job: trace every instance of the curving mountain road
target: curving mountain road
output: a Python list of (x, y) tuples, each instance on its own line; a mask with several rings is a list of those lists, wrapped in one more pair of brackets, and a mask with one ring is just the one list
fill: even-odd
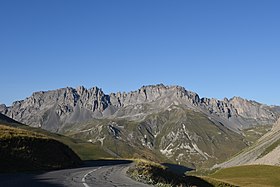
[(137, 182), (133, 180), (126, 176), (126, 171), (131, 163), (130, 161), (126, 161), (122, 160), (110, 161), (101, 160), (97, 161), (93, 161), (87, 162), (84, 166), (80, 168), (60, 170), (47, 172), (38, 174), (0, 174), (0, 186), (7, 186), (12, 187), (27, 186), (46, 187), (48, 186), (61, 187), (65, 186), (70, 187), (90, 187), (94, 186), (103, 187), (116, 187), (120, 186), (127, 187), (131, 186), (136, 187), (147, 187), (151, 185), (149, 185)]

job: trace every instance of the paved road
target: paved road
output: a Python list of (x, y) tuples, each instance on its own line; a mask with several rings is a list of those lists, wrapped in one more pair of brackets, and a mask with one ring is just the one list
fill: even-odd
[(81, 187), (93, 187), (91, 186), (100, 187), (127, 187), (131, 186), (136, 187), (147, 187), (150, 185), (139, 183), (131, 179), (126, 176), (126, 171), (131, 163), (132, 162), (126, 161), (91, 161), (86, 163), (83, 167), (72, 169), (59, 170), (37, 174), (0, 174), (0, 186), (14, 187), (18, 187), (23, 186), (30, 187), (34, 186), (39, 187), (45, 187), (49, 186), (60, 187), (66, 186)]

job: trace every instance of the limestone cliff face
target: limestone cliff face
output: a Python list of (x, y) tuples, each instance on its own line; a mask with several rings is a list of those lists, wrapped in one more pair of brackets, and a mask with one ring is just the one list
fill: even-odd
[(82, 87), (78, 87), (77, 89), (69, 88), (63, 88), (61, 89), (43, 92), (43, 91), (34, 93), (29, 97), (24, 100), (14, 102), (11, 107), (7, 107), (1, 104), (0, 112), (14, 119), (26, 124), (37, 127), (42, 127), (48, 130), (55, 131), (64, 123), (71, 121), (73, 122), (87, 120), (92, 118), (96, 115), (96, 111), (100, 112), (104, 111), (107, 107), (109, 102), (108, 99), (100, 88), (94, 87), (88, 90)]
[(260, 104), (254, 101), (250, 101), (237, 97), (221, 100), (205, 98), (200, 98), (198, 94), (185, 90), (185, 88), (178, 86), (167, 86), (161, 84), (157, 85), (144, 86), (137, 90), (128, 93), (122, 92), (112, 93), (107, 95), (99, 88), (95, 87), (88, 89), (81, 86), (75, 89), (70, 87), (49, 91), (36, 92), (24, 100), (15, 102), (10, 106), (0, 105), (0, 112), (16, 120), (29, 125), (46, 129), (52, 131), (57, 131), (63, 126), (69, 123), (81, 122), (89, 120), (93, 118), (107, 118), (120, 117), (143, 118), (148, 114), (155, 113), (166, 110), (174, 105), (179, 106), (197, 111), (202, 112), (206, 115), (227, 126), (232, 126), (236, 129), (242, 129), (257, 124), (271, 124), (275, 122), (280, 112), (279, 108), (275, 108)]
[(271, 124), (275, 123), (275, 122), (279, 116), (279, 111), (277, 111), (279, 107), (274, 106), (274, 107), (269, 106), (259, 103), (255, 101), (251, 101), (238, 97), (234, 97), (230, 99), (226, 98), (222, 100), (203, 98), (201, 100), (200, 107), (206, 109), (209, 113), (219, 117), (219, 118), (226, 119), (226, 121), (231, 122), (237, 128), (241, 129), (249, 127), (253, 125), (257, 125), (262, 124), (262, 125)]
[(249, 101), (245, 99), (243, 99), (239, 97), (235, 97), (231, 99), (230, 102), (235, 109), (238, 115), (239, 115), (245, 118), (251, 118), (256, 119), (260, 118), (267, 119), (271, 118), (276, 119), (275, 116), (275, 114), (270, 110), (268, 106), (264, 105), (261, 104), (254, 101)]
[(127, 93), (121, 93), (119, 92), (115, 94), (115, 93), (110, 94), (110, 100), (113, 105), (120, 107), (126, 107), (124, 106), (139, 104), (155, 102), (159, 100), (164, 100), (162, 101), (164, 105), (169, 104), (175, 101), (179, 102), (178, 101), (178, 99), (182, 99), (187, 102), (184, 104), (194, 103), (192, 104), (199, 102), (199, 96), (195, 93), (188, 91), (186, 91), (183, 87), (177, 86), (165, 86), (161, 84), (158, 85), (144, 86), (137, 90), (138, 91), (134, 91)]

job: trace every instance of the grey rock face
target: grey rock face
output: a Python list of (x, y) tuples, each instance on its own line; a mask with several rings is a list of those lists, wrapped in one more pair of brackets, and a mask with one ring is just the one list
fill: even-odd
[(32, 126), (39, 127), (52, 131), (59, 131), (65, 125), (71, 123), (87, 121), (93, 118), (107, 118), (124, 117), (133, 119), (142, 118), (149, 114), (166, 110), (173, 105), (180, 106), (201, 112), (230, 128), (235, 129), (240, 129), (259, 124), (273, 124), (279, 116), (280, 112), (280, 108), (263, 105), (254, 101), (250, 101), (237, 97), (221, 100), (205, 98), (200, 99), (199, 95), (193, 92), (185, 90), (185, 88), (178, 86), (167, 86), (160, 84), (156, 85), (144, 86), (137, 90), (127, 93), (122, 93), (118, 92), (107, 95), (99, 88), (95, 87), (88, 89), (81, 86), (77, 88), (65, 88), (49, 91), (36, 92), (24, 100), (15, 102), (9, 107), (0, 104), (0, 112), (18, 121)]
[(211, 115), (215, 118), (221, 121), (226, 125), (235, 129), (242, 129), (261, 124), (263, 125), (272, 124), (278, 119), (280, 113), (273, 108), (269, 106), (258, 103), (254, 101), (249, 101), (245, 99), (239, 97), (235, 97), (229, 100), (227, 99), (222, 100), (203, 98), (201, 100), (201, 108), (204, 108)]
[(5, 104), (0, 104), (0, 109), (1, 113), (5, 114), (6, 112), (7, 114), (7, 108)]
[[(19, 101), (14, 102), (11, 107), (6, 107), (2, 105), (0, 108), (0, 112), (14, 119), (16, 119), (23, 123), (28, 124), (35, 127), (42, 127), (48, 130), (57, 131), (61, 125), (70, 121), (72, 122), (79, 121), (87, 120), (92, 118), (100, 112), (104, 111), (109, 102), (106, 97), (102, 90), (96, 87), (92, 88), (88, 90), (82, 87), (77, 88), (77, 90), (72, 88), (64, 88), (56, 90), (43, 92), (37, 92), (33, 93), (31, 97), (26, 98), (25, 100)], [(97, 114), (93, 112), (98, 111)]]

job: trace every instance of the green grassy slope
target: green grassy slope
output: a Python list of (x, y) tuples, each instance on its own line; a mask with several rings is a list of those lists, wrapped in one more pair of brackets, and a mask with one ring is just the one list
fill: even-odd
[(243, 133), (245, 138), (249, 144), (250, 145), (252, 145), (260, 138), (266, 133), (270, 131), (272, 127), (272, 125), (259, 125), (261, 126), (257, 126), (246, 129), (243, 130)]
[(86, 141), (98, 142), (102, 142), (103, 147), (122, 157), (131, 158), (145, 158), (153, 161), (164, 162), (179, 163), (186, 166), (194, 168), (202, 167), (206, 168), (218, 162), (225, 160), (247, 146), (246, 141), (243, 136), (234, 132), (219, 124), (215, 123), (202, 113), (193, 111), (180, 106), (174, 106), (170, 109), (149, 115), (141, 119), (118, 118), (106, 119), (94, 119), (87, 122), (65, 126), (63, 133), (67, 136), (82, 139)]
[(67, 146), (58, 141), (39, 133), (12, 127), (6, 125), (0, 124), (0, 171), (2, 172), (19, 171), (49, 169), (56, 169), (68, 167), (78, 166), (81, 162), (80, 158)]
[(17, 127), (17, 128), (34, 132), (42, 134), (48, 137), (56, 140), (68, 146), (83, 160), (90, 160), (113, 157), (112, 156), (101, 148), (100, 143), (91, 143), (78, 139), (71, 138), (69, 137), (54, 133), (49, 132), (39, 128), (36, 128), (25, 125), (19, 124), (12, 124), (13, 127)]
[(103, 158), (112, 157), (111, 155), (102, 149), (99, 143), (91, 143), (78, 139), (74, 139), (69, 137), (54, 133), (49, 132), (45, 130), (38, 128), (31, 127), (20, 123), (0, 113), (0, 124), (11, 127), (15, 127), (15, 128), (37, 133), (44, 135), (49, 138), (54, 139), (60, 142), (61, 142), (69, 147), (83, 160), (91, 160)]
[(178, 172), (178, 169), (183, 166), (176, 165), (168, 166), (153, 162), (141, 159), (136, 159), (138, 160), (134, 160), (135, 165), (129, 168), (127, 172), (128, 176), (137, 181), (154, 185), (154, 186), (167, 187), (191, 187), (189, 186), (196, 187), (238, 187), (232, 184), (208, 177), (203, 177), (192, 175), (186, 174), (182, 172)]
[(175, 186), (181, 187), (196, 186), (211, 187), (214, 186), (203, 179), (193, 176), (187, 176), (183, 174), (176, 173), (169, 169), (169, 168), (158, 163), (148, 161), (144, 160), (135, 160), (136, 164), (127, 171), (127, 174), (134, 180), (154, 185), (155, 186), (159, 186), (170, 187)]
[[(116, 119), (112, 120), (104, 119), (94, 119), (84, 123), (76, 124), (70, 128), (64, 131), (65, 136), (75, 139), (81, 139), (84, 141), (92, 140), (102, 148), (112, 153), (111, 157), (132, 158), (142, 158), (154, 161), (168, 161), (168, 159), (163, 156), (158, 154), (144, 146), (139, 141), (139, 139), (133, 138), (129, 139), (130, 134), (134, 137), (138, 136), (133, 133), (139, 133), (137, 129), (139, 124), (138, 122), (122, 119)], [(109, 124), (113, 123), (118, 124), (122, 126), (120, 133), (115, 136), (113, 134), (109, 129)], [(100, 139), (104, 138), (102, 146), (101, 145)]]
[[(164, 124), (160, 134), (157, 136), (156, 140), (158, 143), (155, 145), (160, 145), (159, 141), (164, 142), (165, 139), (165, 146), (161, 142), (161, 149), (165, 147), (170, 143), (174, 145), (169, 148), (173, 148), (174, 158), (182, 164), (189, 166), (194, 165), (198, 168), (207, 168), (212, 165), (216, 163), (226, 159), (230, 157), (239, 151), (246, 147), (244, 139), (241, 135), (231, 131), (225, 127), (221, 125), (216, 124), (203, 114), (198, 112), (197, 112), (179, 107), (168, 112), (156, 114), (158, 118), (168, 117)], [(192, 149), (196, 145), (203, 153), (207, 153), (209, 156), (206, 158), (196, 152), (193, 152), (187, 149), (176, 149), (176, 148), (184, 145), (189, 145)], [(176, 135), (175, 138), (167, 138), (170, 134), (171, 136), (173, 131)], [(183, 157), (177, 157), (181, 154), (183, 154)], [(177, 136), (177, 142), (175, 140)]]
[(241, 166), (223, 169), (220, 170), (209, 176), (211, 178), (226, 182), (227, 182), (240, 186), (256, 187), (261, 186), (265, 187), (266, 186), (275, 187), (280, 186), (280, 167), (276, 166), (258, 165), (250, 165), (246, 166)]
[(89, 160), (105, 158), (113, 157), (102, 149), (99, 143), (94, 144), (77, 139), (75, 139), (46, 131), (39, 128), (35, 128), (21, 124), (14, 120), (4, 115), (0, 114), (0, 172), (19, 171), (46, 169), (55, 169), (76, 166), (81, 163), (81, 160)]

